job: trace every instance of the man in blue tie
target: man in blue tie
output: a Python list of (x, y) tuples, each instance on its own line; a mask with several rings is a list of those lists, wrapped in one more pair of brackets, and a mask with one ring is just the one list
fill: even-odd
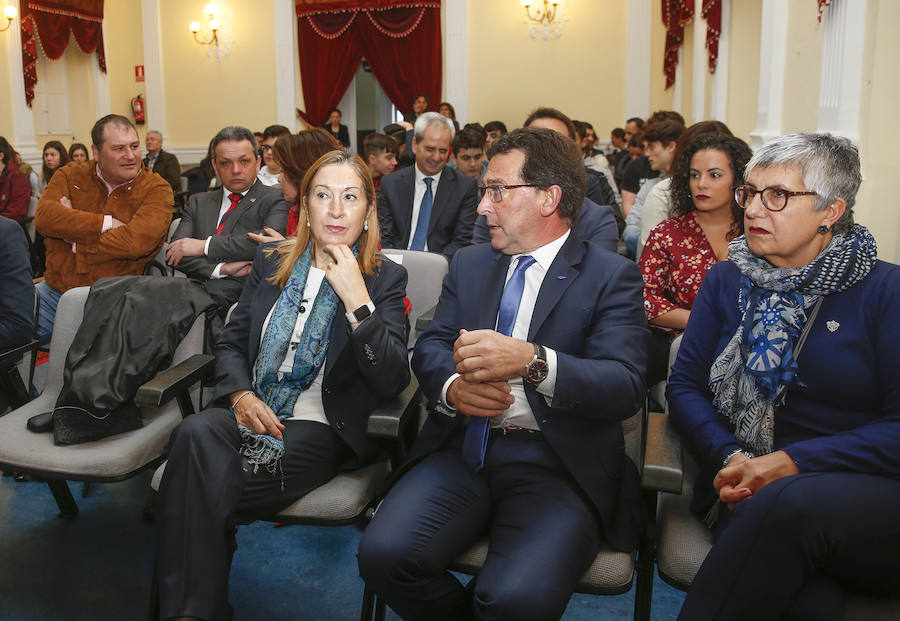
[(455, 131), (451, 120), (437, 113), (429, 112), (419, 116), (415, 124), (415, 133), (412, 143), (416, 164), (383, 177), (377, 204), (383, 248), (397, 248), (443, 253), (450, 260), (458, 249), (471, 243), (477, 200), (476, 180), (446, 166), (451, 153), (451, 144)]
[[(562, 614), (580, 576), (590, 565), (603, 541), (620, 551), (634, 550), (642, 518), (636, 469), (625, 454), (621, 422), (637, 411), (643, 401), (647, 330), (642, 311), (642, 281), (635, 264), (582, 240), (571, 230), (585, 193), (585, 171), (574, 142), (549, 129), (518, 129), (492, 143), (478, 213), (486, 217), (492, 242), (466, 248), (454, 255), (432, 323), (417, 342), (412, 364), (432, 410), (393, 486), (363, 536), (358, 553), (361, 576), (403, 619), (556, 619)], [(480, 573), (466, 589), (446, 569), (452, 560), (484, 535), (490, 538), (489, 554)]]

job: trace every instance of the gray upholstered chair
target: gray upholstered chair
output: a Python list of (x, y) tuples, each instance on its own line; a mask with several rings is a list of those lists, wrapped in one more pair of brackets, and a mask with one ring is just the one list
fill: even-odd
[[(667, 415), (657, 415), (661, 419), (659, 425), (663, 440), (661, 448), (669, 455), (669, 462), (678, 468), (669, 472), (673, 482), (679, 477), (682, 481), (680, 492), (659, 494), (657, 511), (657, 528), (656, 559), (659, 575), (666, 582), (676, 588), (687, 591), (713, 543), (713, 535), (703, 522), (690, 511), (693, 488), (698, 469), (694, 461), (682, 446), (680, 437), (668, 421)], [(876, 598), (847, 593), (844, 614), (845, 621), (895, 621), (900, 618), (900, 598)], [(673, 345), (670, 355), (670, 371), (677, 354), (679, 342)]]
[(152, 275), (152, 270), (156, 270), (162, 276), (176, 276), (185, 277), (185, 275), (166, 263), (166, 250), (171, 239), (180, 222), (181, 218), (176, 218), (170, 223), (164, 243), (156, 255), (148, 263), (145, 267), (143, 273), (146, 275)]
[(419, 334), (425, 326), (417, 326), (417, 322), (421, 316), (431, 316), (440, 295), (444, 277), (449, 270), (449, 263), (443, 255), (429, 252), (393, 249), (383, 251), (384, 255), (401, 264), (407, 269), (409, 276), (409, 282), (407, 288), (407, 297), (412, 305), (408, 317), (410, 328), (408, 347), (412, 349)]
[(195, 391), (188, 397), (188, 387), (200, 380), (199, 368), (204, 356), (191, 357), (202, 352), (203, 332), (203, 316), (198, 319), (175, 351), (172, 367), (165, 373), (166, 377), (179, 379), (167, 395), (168, 399), (177, 398), (177, 404), (166, 401), (157, 407), (142, 407), (143, 426), (139, 429), (91, 442), (73, 445), (55, 445), (52, 433), (33, 433), (26, 428), (26, 423), (32, 416), (53, 410), (63, 385), (63, 373), (66, 356), (81, 321), (89, 287), (78, 287), (65, 292), (59, 301), (50, 348), (46, 388), (39, 397), (0, 418), (0, 468), (27, 474), (48, 483), (63, 517), (71, 517), (79, 512), (66, 481), (109, 482), (123, 480), (159, 463), (171, 431), (181, 419), (184, 411), (190, 412), (199, 392)]

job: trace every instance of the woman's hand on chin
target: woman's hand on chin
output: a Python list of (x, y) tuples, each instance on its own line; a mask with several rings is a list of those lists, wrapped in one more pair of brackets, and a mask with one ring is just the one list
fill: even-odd
[(799, 469), (796, 464), (785, 451), (777, 451), (769, 454), (751, 459), (743, 455), (735, 455), (726, 467), (719, 471), (714, 480), (713, 484), (719, 495), (719, 499), (733, 509), (736, 503), (748, 498), (768, 484), (783, 477), (799, 473)]
[[(236, 416), (237, 423), (243, 425), (256, 433), (271, 435), (277, 439), (283, 440), (282, 432), (285, 428), (268, 405), (267, 405), (255, 395), (251, 393), (240, 399), (236, 406), (231, 406)], [(230, 396), (232, 403), (246, 391), (239, 391)]]
[(356, 258), (348, 245), (340, 244), (338, 245), (326, 245), (323, 249), (332, 262), (323, 267), (327, 280), (343, 303), (347, 311), (350, 312), (368, 303), (370, 299)]

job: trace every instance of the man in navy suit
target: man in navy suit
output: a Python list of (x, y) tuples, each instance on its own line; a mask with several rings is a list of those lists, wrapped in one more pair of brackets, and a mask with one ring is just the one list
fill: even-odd
[[(561, 616), (578, 580), (594, 559), (602, 541), (619, 550), (634, 550), (642, 518), (636, 469), (625, 454), (621, 422), (639, 409), (644, 391), (647, 329), (642, 310), (642, 281), (635, 264), (580, 239), (572, 229), (584, 195), (584, 167), (574, 142), (549, 129), (518, 129), (498, 139), (489, 149), (490, 163), (484, 179), (486, 190), (477, 210), (487, 219), (492, 244), (467, 247), (454, 256), (432, 323), (418, 341), (412, 363), (432, 410), (395, 484), (365, 532), (358, 551), (361, 576), (403, 619), (552, 619)], [(446, 569), (451, 561), (484, 535), (490, 538), (489, 554), (471, 588), (464, 588)]]
[(476, 207), (478, 202), (476, 180), (446, 166), (451, 152), (451, 144), (455, 131), (451, 120), (437, 113), (431, 112), (420, 115), (416, 121), (413, 142), (416, 164), (383, 177), (377, 201), (383, 248), (394, 248), (429, 251), (443, 254), (450, 260), (458, 249), (471, 243)]

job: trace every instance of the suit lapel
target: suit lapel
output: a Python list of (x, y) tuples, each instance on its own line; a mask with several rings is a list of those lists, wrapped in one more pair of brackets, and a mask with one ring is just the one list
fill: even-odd
[(225, 191), (224, 187), (219, 190), (214, 191), (207, 194), (207, 203), (205, 211), (203, 215), (203, 222), (209, 235), (215, 235), (223, 197)]
[(559, 302), (568, 288), (580, 273), (575, 267), (579, 264), (584, 253), (584, 245), (574, 232), (570, 232), (569, 237), (563, 245), (545, 276), (537, 297), (528, 333), (528, 340), (533, 341), (536, 334), (552, 310)]
[(260, 191), (259, 187), (263, 184), (257, 180), (247, 193), (240, 200), (238, 204), (228, 218), (225, 224), (223, 234), (231, 234), (237, 223), (242, 216), (250, 210), (254, 208), (255, 204), (259, 197)]
[(416, 224), (412, 222), (413, 206), (415, 198), (415, 163), (399, 172), (398, 174), (406, 176), (399, 179), (398, 188), (400, 195), (400, 199), (396, 207), (395, 220), (397, 227), (404, 223), (402, 230), (404, 235), (402, 240), (403, 248), (407, 248), (410, 242), (412, 229)]
[(434, 229), (445, 206), (449, 201), (454, 192), (457, 181), (454, 170), (445, 166), (434, 198), (428, 228), (427, 235), (430, 236)]
[(511, 257), (500, 252), (495, 252), (491, 264), (485, 266), (484, 275), (485, 283), (482, 289), (483, 295), (478, 316), (477, 329), (495, 329), (500, 302)]

